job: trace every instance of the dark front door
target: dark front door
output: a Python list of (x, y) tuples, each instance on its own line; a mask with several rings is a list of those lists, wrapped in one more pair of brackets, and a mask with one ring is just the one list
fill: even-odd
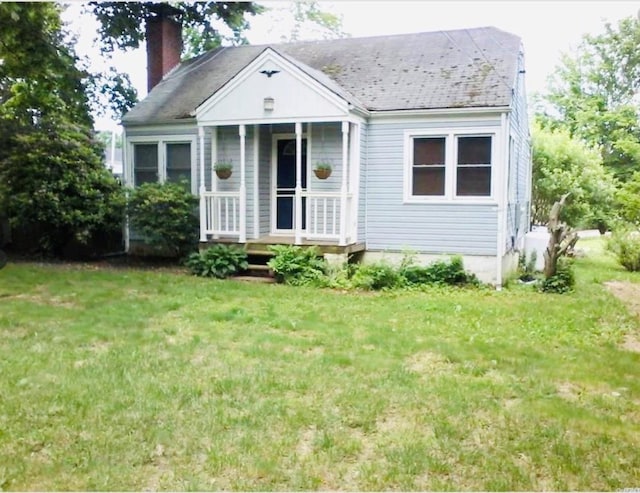
[[(295, 201), (296, 171), (296, 139), (284, 139), (277, 141), (276, 186), (276, 232), (287, 232), (294, 230), (295, 220)], [(306, 139), (302, 139), (302, 166), (301, 185), (303, 190), (306, 190), (307, 184), (306, 145)], [(306, 211), (306, 199), (302, 198), (302, 228), (305, 229), (306, 225), (305, 215)]]

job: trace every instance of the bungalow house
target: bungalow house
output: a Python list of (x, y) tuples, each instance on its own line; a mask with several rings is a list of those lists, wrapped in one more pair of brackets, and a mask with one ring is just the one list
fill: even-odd
[[(168, 18), (158, 37), (149, 40), (149, 95), (122, 118), (125, 131), (124, 181), (131, 187), (148, 181), (186, 179), (200, 200), (200, 242), (235, 242), (248, 246), (272, 243), (315, 244), (338, 256), (360, 251), (364, 261), (402, 256), (409, 249), (424, 263), (452, 254), (462, 255), (466, 267), (484, 280), (500, 286), (506, 274), (514, 268), (529, 222), (531, 164), (521, 39), (493, 27), (362, 38), (252, 46), (222, 47), (179, 64), (179, 29)], [(231, 164), (231, 177), (219, 178), (215, 165)], [(314, 174), (320, 162), (328, 165), (332, 174), (327, 178)], [(136, 243), (134, 236), (127, 239), (127, 247), (134, 250)]]

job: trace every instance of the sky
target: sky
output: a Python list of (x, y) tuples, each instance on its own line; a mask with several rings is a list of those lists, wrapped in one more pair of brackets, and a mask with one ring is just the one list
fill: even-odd
[[(493, 26), (517, 35), (522, 39), (525, 53), (527, 93), (544, 92), (547, 79), (559, 62), (561, 53), (573, 53), (584, 34), (597, 34), (603, 32), (606, 21), (615, 25), (621, 18), (640, 15), (640, 0), (617, 1), (613, 0), (586, 1), (542, 0), (531, 1), (439, 0), (388, 1), (346, 0), (319, 3), (321, 10), (341, 15), (343, 31), (355, 37)], [(101, 66), (98, 53), (92, 42), (96, 34), (96, 23), (91, 17), (80, 15), (81, 3), (76, 3), (69, 8), (64, 17), (70, 21), (70, 29), (78, 35), (77, 54), (89, 56), (92, 61), (92, 69), (99, 70)], [(111, 63), (128, 73), (141, 99), (146, 93), (146, 53), (142, 48), (133, 52), (117, 55)], [(275, 22), (273, 13), (250, 18), (251, 28), (245, 35), (251, 44), (277, 43), (286, 28), (281, 22)], [(103, 130), (118, 129), (117, 124), (107, 118), (96, 118), (96, 128)], [(262, 5), (273, 9), (284, 8), (286, 1), (258, 1)]]

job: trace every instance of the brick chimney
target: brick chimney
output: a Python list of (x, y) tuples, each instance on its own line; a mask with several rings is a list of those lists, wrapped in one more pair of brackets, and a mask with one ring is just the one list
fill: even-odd
[(179, 64), (182, 50), (181, 22), (177, 19), (178, 10), (166, 4), (162, 4), (156, 11), (157, 15), (147, 18), (146, 23), (147, 59), (148, 91), (155, 87), (170, 70)]

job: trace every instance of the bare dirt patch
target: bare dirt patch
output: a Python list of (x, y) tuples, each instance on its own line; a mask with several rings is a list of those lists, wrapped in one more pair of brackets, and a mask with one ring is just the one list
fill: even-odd
[(444, 373), (450, 371), (454, 365), (444, 356), (440, 354), (426, 351), (415, 354), (408, 358), (406, 367), (411, 371), (423, 375)]
[[(611, 281), (604, 283), (606, 287), (611, 293), (625, 304), (630, 313), (640, 318), (640, 284), (621, 281)], [(627, 351), (640, 353), (640, 339), (637, 335), (631, 334), (627, 334), (624, 339), (620, 347), (624, 350)]]
[(624, 350), (632, 352), (640, 353), (640, 339), (629, 334), (625, 336), (625, 337), (621, 346)]
[(610, 281), (604, 283), (606, 287), (609, 291), (626, 305), (630, 312), (639, 317), (640, 317), (640, 284), (621, 281)]

